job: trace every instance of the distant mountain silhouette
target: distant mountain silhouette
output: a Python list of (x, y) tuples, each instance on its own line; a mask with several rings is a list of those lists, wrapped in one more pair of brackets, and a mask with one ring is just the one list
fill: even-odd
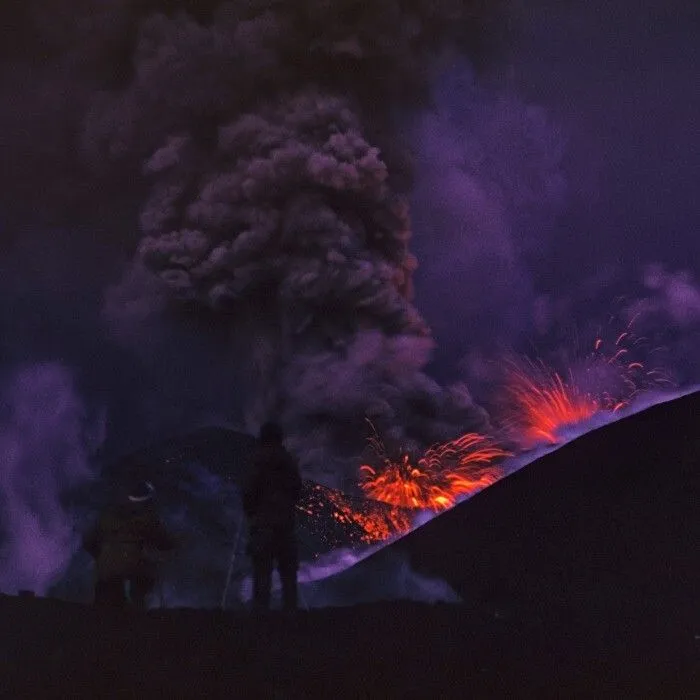
[(166, 485), (173, 480), (173, 472), (189, 462), (198, 462), (214, 474), (231, 481), (237, 481), (245, 471), (247, 458), (255, 443), (255, 438), (248, 434), (222, 427), (203, 427), (186, 434), (174, 437), (143, 448), (113, 460), (104, 468), (103, 477), (107, 479), (115, 479), (119, 482), (128, 477), (132, 465), (139, 464), (138, 474), (143, 477)]

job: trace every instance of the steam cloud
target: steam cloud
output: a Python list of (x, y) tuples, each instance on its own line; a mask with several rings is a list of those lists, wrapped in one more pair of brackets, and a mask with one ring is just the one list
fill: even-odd
[(418, 302), (439, 338), (454, 336), (455, 326), (471, 331), (443, 345), (440, 365), (449, 365), (444, 352), (459, 353), (466, 361), (470, 388), (478, 386), (480, 378), (479, 364), (486, 359), (494, 360), (503, 351), (501, 346), (532, 330), (535, 301), (533, 267), (548, 253), (548, 239), (554, 235), (556, 224), (569, 199), (570, 182), (564, 161), (568, 146), (566, 128), (542, 107), (527, 101), (510, 88), (483, 86), (468, 64), (459, 62), (443, 75), (436, 85), (434, 108), (419, 115), (408, 128), (416, 147), (417, 172), (412, 197), (415, 228), (421, 233), (416, 238), (416, 253), (421, 263), (416, 282)]
[(643, 279), (644, 286), (648, 291), (648, 296), (646, 300), (641, 300), (630, 309), (631, 313), (641, 313), (647, 315), (660, 314), (668, 317), (671, 324), (681, 328), (698, 327), (700, 323), (700, 288), (689, 271), (668, 272), (662, 265), (649, 265), (645, 271)]
[(25, 587), (42, 595), (64, 570), (77, 546), (75, 523), (65, 500), (66, 493), (90, 480), (93, 475), (89, 453), (96, 448), (102, 437), (102, 422), (90, 419), (76, 390), (71, 374), (59, 364), (50, 363), (26, 367), (16, 372), (7, 383), (2, 393), (2, 415), (0, 421), (0, 453), (3, 459), (0, 474), (0, 496), (3, 545), (0, 551), (0, 590), (10, 593)]

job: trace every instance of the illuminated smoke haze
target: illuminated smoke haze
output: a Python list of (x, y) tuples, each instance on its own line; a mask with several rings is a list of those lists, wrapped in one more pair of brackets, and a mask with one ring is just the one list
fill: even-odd
[(413, 195), (414, 249), (420, 264), (415, 276), (417, 305), (435, 332), (437, 350), (432, 372), (445, 381), (462, 372), (476, 398), (488, 397), (493, 388), (493, 361), (504, 348), (533, 356), (586, 350), (613, 313), (621, 327), (640, 310), (636, 330), (666, 347), (667, 360), (681, 383), (698, 381), (696, 298), (700, 247), (697, 187), (700, 159), (697, 135), (700, 92), (697, 84), (700, 8), (691, 2), (674, 2), (662, 8), (654, 3), (601, 3), (541, 3), (521, 9), (519, 32), (499, 74), (487, 82), (474, 77), (469, 68), (456, 64), (436, 82), (436, 106), (405, 127), (415, 138), (418, 167)]
[(79, 544), (76, 528), (77, 520), (66, 499), (71, 492), (94, 479), (95, 471), (91, 459), (102, 438), (103, 423), (101, 417), (89, 416), (69, 372), (57, 362), (23, 367), (5, 381), (1, 395), (0, 434), (0, 502), (2, 507), (0, 519), (3, 541), (0, 551), (0, 591), (11, 592), (27, 588), (41, 594), (60, 576)]

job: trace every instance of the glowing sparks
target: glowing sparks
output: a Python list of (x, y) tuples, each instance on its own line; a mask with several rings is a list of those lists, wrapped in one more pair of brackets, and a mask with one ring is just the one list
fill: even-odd
[(616, 412), (627, 407), (642, 392), (667, 386), (671, 383), (663, 371), (657, 369), (649, 370), (641, 358), (648, 344), (645, 338), (636, 336), (633, 331), (634, 317), (626, 326), (624, 331), (616, 333), (609, 342), (601, 335), (594, 340), (592, 353), (571, 362), (565, 373), (561, 373), (541, 362), (508, 360), (504, 362), (506, 378), (502, 399), (504, 406), (505, 421), (513, 436), (523, 447), (529, 448), (540, 442), (560, 443), (562, 431), (571, 426), (585, 422), (601, 411)]
[[(317, 484), (309, 487), (298, 507), (300, 516), (317, 541), (330, 548), (373, 544), (386, 541), (410, 531), (417, 511), (441, 512), (454, 506), (462, 497), (474, 494), (498, 481), (505, 474), (498, 462), (511, 455), (490, 436), (468, 433), (452, 441), (431, 447), (420, 455), (390, 454), (371, 423), (371, 432), (368, 442), (375, 458), (360, 467), (360, 487), (365, 497), (355, 497)], [(590, 344), (591, 351), (578, 353), (559, 370), (544, 363), (523, 359), (503, 360), (504, 382), (501, 395), (503, 427), (524, 450), (543, 442), (556, 444), (562, 441), (566, 429), (589, 420), (601, 412), (615, 413), (625, 408), (642, 392), (667, 386), (671, 383), (663, 370), (647, 368), (651, 354), (646, 339), (636, 336), (633, 330), (634, 319), (620, 332), (601, 334)]]
[(511, 455), (487, 437), (472, 432), (453, 441), (430, 448), (414, 463), (409, 455), (404, 453), (396, 460), (391, 459), (375, 431), (369, 441), (378, 459), (379, 468), (363, 464), (360, 469), (362, 489), (370, 498), (405, 509), (442, 511), (451, 507), (463, 496), (472, 494), (492, 484), (503, 475), (493, 462)]
[(353, 525), (360, 529), (359, 539), (361, 543), (369, 544), (387, 540), (395, 536), (410, 531), (411, 521), (407, 514), (399, 508), (382, 509), (367, 501), (363, 502), (361, 506), (350, 503), (347, 499), (333, 498), (334, 510), (333, 517), (342, 525)]
[(506, 401), (508, 408), (508, 422), (516, 437), (526, 448), (543, 441), (557, 443), (561, 429), (589, 419), (600, 410), (600, 403), (593, 397), (583, 392), (571, 383), (565, 383), (559, 374), (550, 370), (543, 365), (535, 365), (531, 363), (523, 367), (511, 365), (508, 371), (508, 381), (505, 391)]
[(382, 542), (409, 531), (411, 526), (411, 518), (409, 513), (396, 507), (363, 498), (355, 498), (336, 490), (318, 484), (308, 485), (304, 489), (301, 500), (297, 507), (299, 515), (306, 527), (321, 540), (326, 547), (333, 548), (344, 546)]
[[(593, 353), (587, 357), (588, 371), (595, 374), (596, 368), (607, 368), (607, 389), (600, 391), (600, 402), (603, 410), (616, 411), (627, 406), (641, 393), (654, 389), (667, 388), (674, 384), (665, 371), (657, 367), (649, 368), (647, 364), (657, 348), (650, 349), (648, 339), (635, 333), (633, 328), (638, 316), (634, 316), (627, 324), (625, 330), (617, 335), (613, 342), (606, 342), (602, 335), (596, 339)], [(605, 374), (599, 369), (598, 374)]]

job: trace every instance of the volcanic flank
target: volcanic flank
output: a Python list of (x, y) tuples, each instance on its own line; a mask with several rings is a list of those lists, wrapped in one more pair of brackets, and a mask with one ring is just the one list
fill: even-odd
[[(684, 696), (700, 681), (697, 641), (700, 631), (700, 617), (695, 596), (698, 587), (700, 522), (698, 515), (700, 445), (695, 427), (700, 397), (697, 393), (647, 410), (583, 437), (510, 476), (340, 576), (326, 582), (325, 594), (344, 586), (370, 586), (386, 575), (392, 552), (407, 556), (419, 571), (445, 578), (464, 598), (461, 606), (423, 606), (401, 603), (302, 612), (292, 626), (286, 618), (257, 619), (195, 611), (155, 611), (147, 615), (114, 615), (67, 603), (0, 597), (0, 605), (9, 630), (0, 642), (5, 691), (16, 697), (38, 692), (41, 697), (111, 697), (119, 693), (221, 696), (236, 691), (258, 697), (334, 697), (342, 686), (344, 695), (395, 697), (464, 697), (465, 687), (483, 697)], [(306, 586), (306, 598), (322, 591)]]
[(605, 617), (615, 608), (635, 617), (652, 608), (660, 614), (672, 598), (675, 611), (667, 610), (670, 617), (692, 612), (700, 625), (694, 591), (700, 581), (700, 521), (696, 505), (700, 496), (700, 441), (696, 429), (700, 392), (652, 408), (585, 435), (502, 480), (401, 539), (323, 585), (350, 588), (350, 581), (372, 580), (399, 560), (408, 562), (415, 572), (446, 581), (468, 605), (485, 605), (506, 610), (535, 610), (542, 616), (565, 614)]

